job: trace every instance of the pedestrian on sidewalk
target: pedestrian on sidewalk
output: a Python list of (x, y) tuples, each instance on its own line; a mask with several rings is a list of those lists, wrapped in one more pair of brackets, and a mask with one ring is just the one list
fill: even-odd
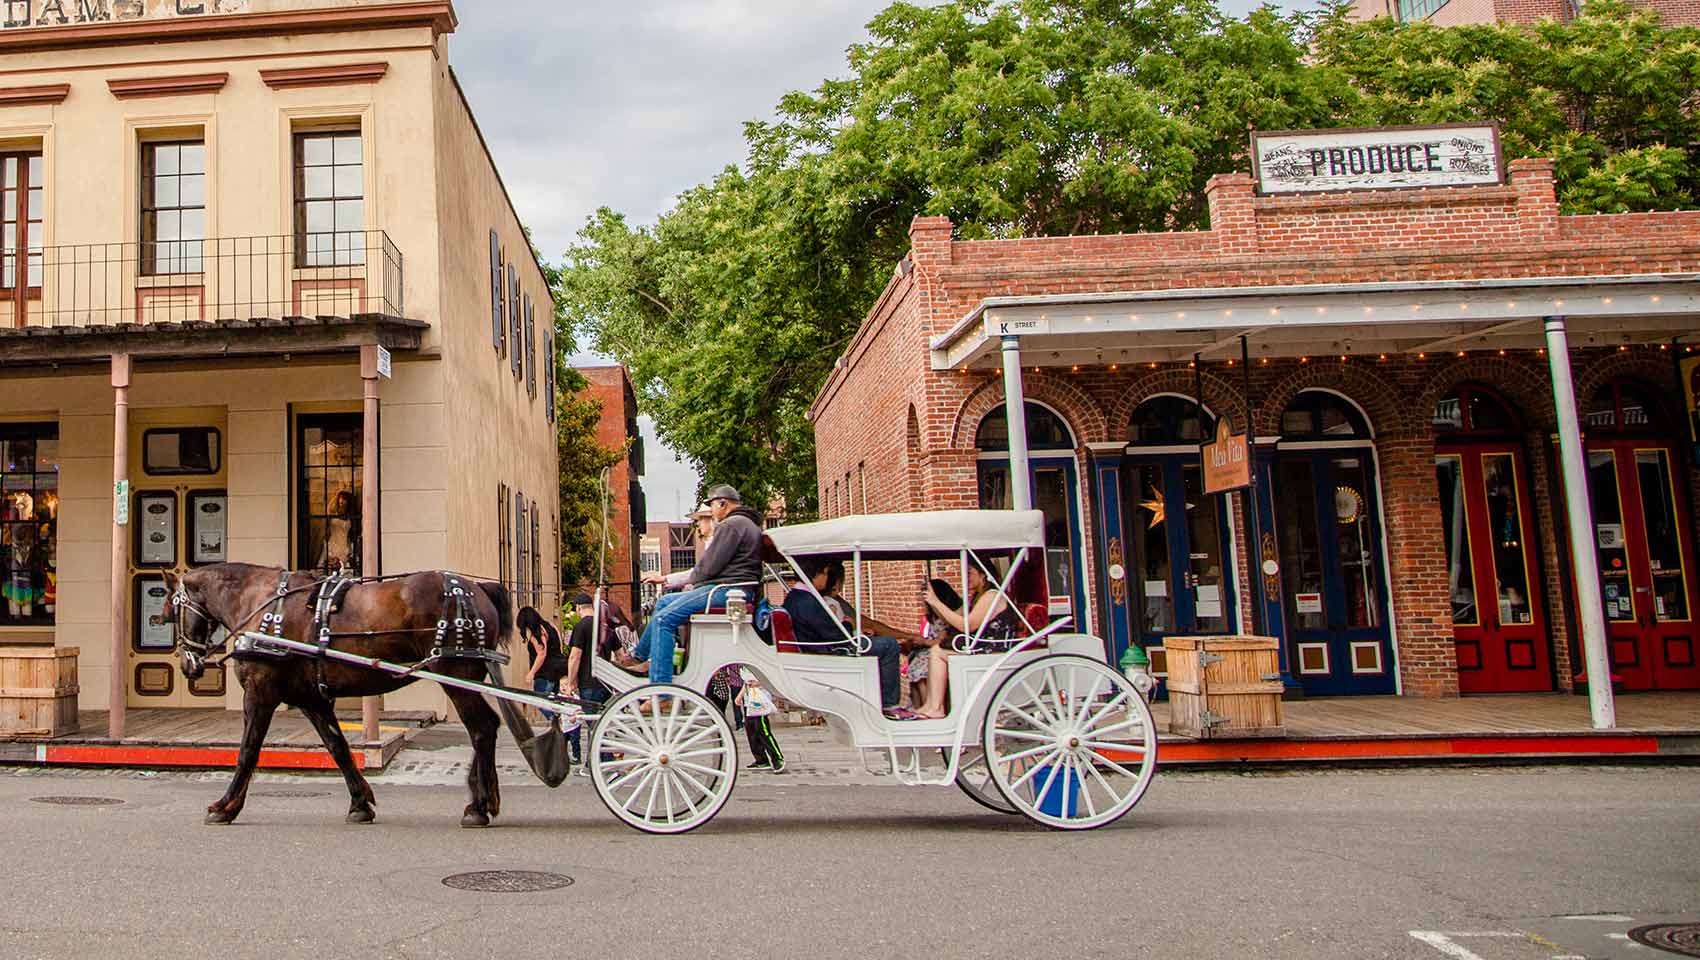
[(747, 669), (739, 668), (743, 685), (734, 702), (742, 707), (746, 718), (745, 729), (754, 760), (746, 769), (758, 771), (784, 772), (786, 765), (784, 754), (772, 732), (769, 718), (776, 710), (772, 695), (762, 684), (757, 676)]
[(527, 642), (530, 652), (531, 664), (526, 678), (534, 692), (546, 694), (559, 694), (561, 679), (567, 674), (569, 665), (567, 655), (561, 644), (558, 631), (534, 607), (524, 606), (516, 616), (516, 625), (521, 635)]
[[(580, 592), (572, 599), (577, 620), (571, 632), (567, 647), (567, 667), (561, 682), (563, 694), (596, 706), (589, 708), (595, 711), (608, 700), (609, 692), (594, 676), (595, 655), (593, 637), (596, 620), (595, 602), (590, 595)], [(567, 732), (571, 761), (581, 774), (588, 774), (588, 768), (582, 766), (581, 724), (576, 723)]]

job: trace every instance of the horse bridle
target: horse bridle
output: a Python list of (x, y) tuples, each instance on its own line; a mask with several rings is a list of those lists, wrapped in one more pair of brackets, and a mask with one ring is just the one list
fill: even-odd
[[(195, 668), (204, 666), (213, 654), (223, 650), (229, 637), (233, 632), (203, 604), (191, 597), (184, 588), (180, 579), (169, 603), (173, 632), (174, 647), (184, 658), (188, 666)], [(185, 610), (192, 612), (208, 623), (225, 627), (227, 641), (214, 644), (211, 639), (215, 631), (209, 627), (206, 640), (196, 639), (188, 628), (182, 614)]]

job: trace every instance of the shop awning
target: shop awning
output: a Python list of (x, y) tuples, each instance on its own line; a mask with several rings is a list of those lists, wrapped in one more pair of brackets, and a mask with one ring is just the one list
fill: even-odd
[(1611, 346), (1663, 342), (1700, 331), (1700, 273), (1419, 281), (1163, 290), (986, 298), (951, 329), (930, 341), (934, 370), (998, 369), (1002, 339), (1020, 337), (1022, 365), (1030, 367), (1185, 361), (1197, 354), (1208, 360), (1238, 357), (1241, 336), (1247, 336), (1252, 357), (1355, 356), (1488, 349), (1533, 349), (1545, 346), (1544, 317), (1564, 316), (1573, 346)]

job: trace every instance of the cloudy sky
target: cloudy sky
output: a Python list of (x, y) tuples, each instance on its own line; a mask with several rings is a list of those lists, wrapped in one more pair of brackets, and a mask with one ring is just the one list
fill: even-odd
[[(781, 95), (845, 73), (845, 49), (865, 36), (864, 25), (887, 0), (462, 0), (456, 5), (461, 25), (449, 43), (453, 62), (516, 204), (547, 259), (558, 260), (586, 218), (600, 206), (612, 207), (641, 222), (650, 222), (670, 207), (676, 194), (743, 158), (742, 123), (769, 116)], [(694, 495), (696, 476), (658, 445), (646, 421), (649, 512), (652, 520), (677, 518)], [(1250, 7), (1248, 0), (1227, 0), (1230, 8)]]

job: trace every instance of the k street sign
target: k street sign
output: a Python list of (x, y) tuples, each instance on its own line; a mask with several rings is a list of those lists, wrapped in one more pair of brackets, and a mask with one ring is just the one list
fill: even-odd
[(1349, 190), (1429, 188), (1499, 184), (1504, 182), (1503, 163), (1496, 124), (1337, 130), (1253, 132), (1251, 146), (1258, 191), (1263, 194), (1292, 194)]

